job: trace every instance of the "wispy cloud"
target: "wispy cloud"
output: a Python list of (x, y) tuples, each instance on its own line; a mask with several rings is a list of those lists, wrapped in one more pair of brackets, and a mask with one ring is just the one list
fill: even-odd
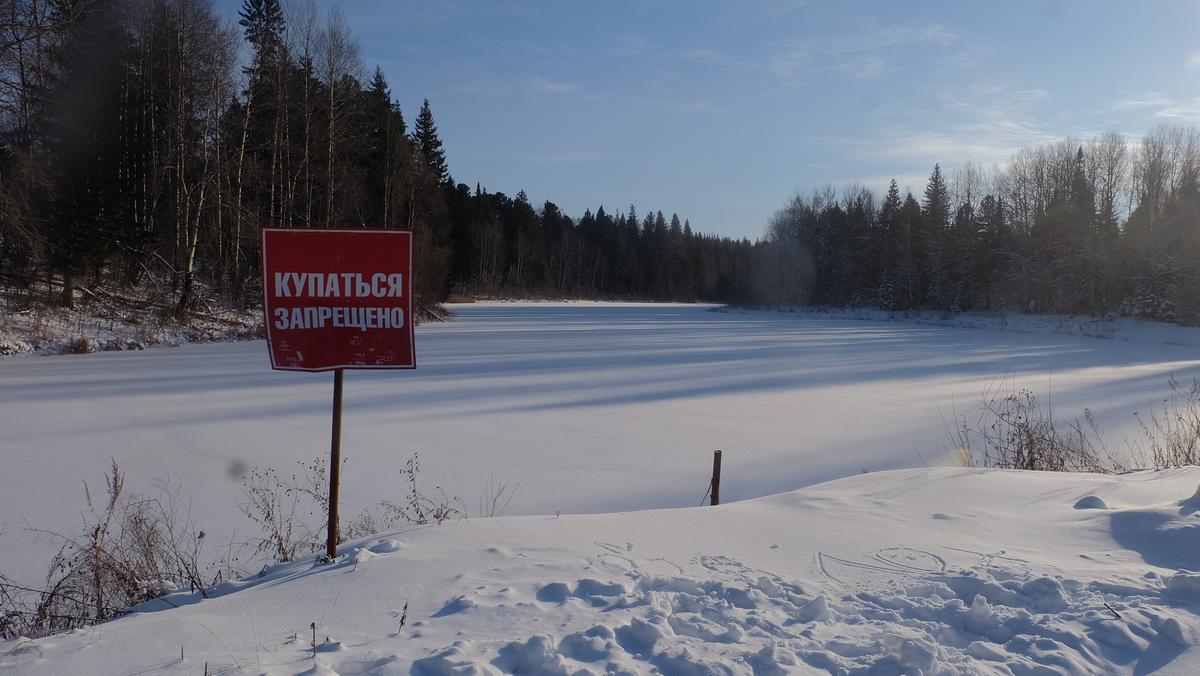
[(764, 70), (785, 81), (798, 82), (803, 70), (815, 68), (830, 68), (859, 79), (872, 79), (897, 70), (893, 56), (889, 53), (898, 48), (922, 45), (949, 45), (959, 40), (957, 34), (941, 25), (927, 26), (898, 26), (864, 31), (853, 35), (823, 40), (797, 40), (778, 42), (770, 45), (766, 57), (756, 63)]
[(1123, 111), (1134, 111), (1142, 109), (1153, 109), (1150, 115), (1155, 118), (1191, 122), (1200, 122), (1200, 96), (1190, 100), (1184, 99), (1176, 99), (1156, 92), (1129, 95), (1108, 104), (1112, 110)]
[(792, 40), (772, 45), (769, 54), (757, 65), (764, 71), (784, 81), (795, 83), (799, 82), (802, 68), (810, 61), (812, 49), (808, 42), (800, 40)]
[(1200, 51), (1196, 51), (1198, 52), (1193, 52), (1188, 55), (1185, 62), (1187, 67), (1193, 69), (1200, 69)]
[(1017, 89), (1001, 85), (976, 85), (954, 94), (942, 94), (936, 98), (940, 107), (912, 112), (920, 121), (907, 124), (884, 125), (876, 135), (855, 141), (858, 156), (873, 159), (884, 158), (931, 165), (935, 162), (974, 162), (986, 165), (1005, 160), (1022, 147), (1044, 143), (1059, 139), (1061, 135), (1046, 128), (1038, 119), (1037, 111), (1051, 95), (1044, 89)]
[(1148, 93), (1132, 94), (1128, 95), (1111, 103), (1110, 108), (1117, 110), (1127, 110), (1150, 107), (1161, 107), (1171, 105), (1173, 101), (1164, 95), (1156, 92), (1146, 92)]
[(864, 31), (847, 36), (820, 39), (797, 37), (773, 41), (757, 54), (734, 53), (716, 46), (694, 46), (683, 48), (661, 48), (636, 34), (628, 33), (618, 36), (609, 51), (612, 56), (633, 56), (643, 59), (673, 60), (764, 75), (794, 85), (803, 83), (805, 74), (822, 69), (832, 69), (859, 79), (872, 79), (897, 70), (895, 57), (887, 52), (897, 48), (921, 45), (949, 45), (960, 39), (956, 33), (943, 26), (912, 26), (904, 25)]
[(945, 45), (958, 41), (958, 34), (940, 25), (922, 26), (906, 26), (902, 25), (864, 32), (859, 34), (833, 40), (823, 50), (833, 55), (857, 52), (874, 51), (896, 47), (926, 44)]
[(994, 50), (984, 47), (972, 47), (963, 51), (952, 54), (940, 60), (939, 64), (945, 67), (960, 69), (969, 69), (974, 68), (992, 59), (995, 55)]
[(1173, 102), (1160, 110), (1155, 111), (1154, 117), (1160, 118), (1193, 122), (1200, 122), (1200, 96), (1188, 101)]

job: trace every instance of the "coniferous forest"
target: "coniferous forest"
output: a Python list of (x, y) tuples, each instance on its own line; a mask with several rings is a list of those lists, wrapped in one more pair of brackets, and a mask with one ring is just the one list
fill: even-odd
[(759, 262), (759, 300), (771, 303), (841, 306), (865, 305), (897, 310), (1002, 311), (1130, 316), (1189, 324), (1200, 324), (1200, 136), (1194, 128), (1162, 125), (1135, 141), (1113, 132), (1083, 141), (1070, 139), (1017, 152), (1005, 165), (986, 169), (966, 163), (947, 175), (936, 165), (919, 196), (900, 189), (894, 179), (882, 199), (858, 185), (839, 191), (829, 187), (794, 197), (773, 217)]
[(454, 182), (429, 100), (415, 113), (401, 110), (383, 70), (365, 68), (359, 47), (339, 11), (319, 12), (312, 1), (245, 0), (236, 17), (222, 17), (208, 0), (2, 0), (0, 23), (0, 282), (10, 287), (39, 288), (46, 301), (70, 306), (104, 289), (169, 288), (166, 304), (180, 318), (186, 317), (200, 293), (245, 307), (259, 298), (259, 227), (376, 227), (414, 231), (418, 304), (429, 307), (454, 294), (737, 300), (748, 291), (752, 243), (699, 234), (680, 216), (630, 207), (568, 215), (551, 202), (532, 205), (523, 191), (511, 196)]

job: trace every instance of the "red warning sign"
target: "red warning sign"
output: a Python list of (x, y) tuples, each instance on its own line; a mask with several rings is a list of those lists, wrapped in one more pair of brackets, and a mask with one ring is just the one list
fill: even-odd
[(341, 369), (415, 369), (414, 333), (411, 315), (412, 281), (412, 232), (393, 230), (265, 228), (261, 230), (264, 310), (272, 369), (318, 371)]

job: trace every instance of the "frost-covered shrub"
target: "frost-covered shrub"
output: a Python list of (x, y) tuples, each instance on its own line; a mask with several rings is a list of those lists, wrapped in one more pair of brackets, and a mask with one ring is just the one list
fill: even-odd
[(0, 356), (9, 356), (26, 353), (32, 351), (32, 346), (28, 343), (24, 341), (2, 337), (0, 337)]

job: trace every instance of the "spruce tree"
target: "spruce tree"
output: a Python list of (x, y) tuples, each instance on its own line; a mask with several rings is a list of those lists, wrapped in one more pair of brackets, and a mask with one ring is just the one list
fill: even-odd
[(935, 164), (924, 193), (924, 201), (922, 208), (925, 223), (932, 231), (943, 230), (950, 225), (950, 201), (947, 186), (939, 165)]
[(385, 122), (391, 126), (391, 131), (404, 136), (407, 132), (406, 124), (400, 106), (392, 100), (389, 86), (386, 78), (381, 68), (377, 65), (366, 93), (371, 115), (380, 123)]
[(878, 219), (879, 236), (883, 239), (882, 251), (883, 263), (885, 269), (892, 273), (896, 270), (900, 253), (900, 215), (902, 204), (896, 180), (892, 178), (887, 194), (881, 206)]
[(939, 309), (949, 310), (954, 302), (950, 270), (950, 215), (951, 208), (948, 189), (939, 165), (935, 165), (925, 189), (922, 210), (925, 239), (923, 243), (928, 257), (923, 263), (928, 283), (927, 288), (928, 298), (936, 303)]
[(911, 193), (907, 193), (899, 214), (898, 244), (899, 252), (901, 280), (903, 282), (902, 295), (904, 309), (914, 308), (920, 305), (925, 296), (928, 276), (928, 271), (922, 268), (925, 257), (925, 228), (921, 207)]
[(244, 0), (242, 7), (239, 11), (239, 23), (244, 29), (245, 38), (254, 47), (256, 56), (262, 62), (275, 55), (281, 44), (281, 36), (284, 24), (284, 17), (280, 0)]
[(426, 97), (417, 118), (413, 136), (413, 140), (421, 151), (427, 164), (439, 182), (448, 182), (449, 176), (444, 149), (438, 133), (429, 102)]

